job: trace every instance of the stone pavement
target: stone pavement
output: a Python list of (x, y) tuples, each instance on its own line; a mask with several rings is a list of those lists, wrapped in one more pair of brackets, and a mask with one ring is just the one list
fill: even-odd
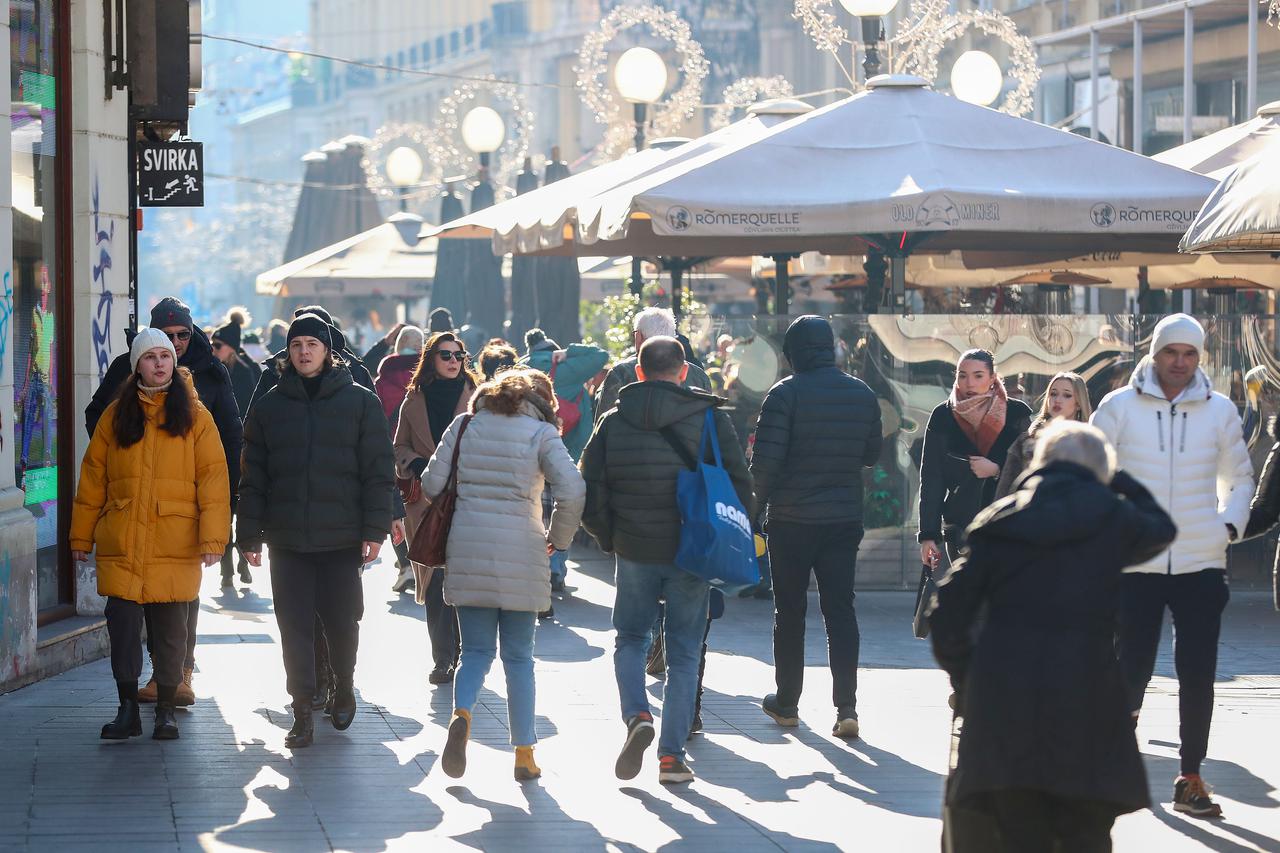
[[(811, 598), (808, 642), (810, 667), (800, 730), (783, 731), (760, 713), (757, 699), (771, 688), (770, 605), (759, 601), (734, 601), (712, 632), (703, 733), (689, 747), (697, 782), (670, 790), (658, 785), (652, 756), (638, 779), (622, 784), (611, 773), (621, 734), (610, 656), (611, 568), (596, 555), (570, 574), (571, 594), (537, 636), (540, 784), (512, 781), (500, 666), (496, 663), (477, 711), (467, 777), (454, 781), (436, 767), (451, 706), (449, 688), (429, 689), (427, 642), (420, 607), (388, 591), (393, 571), (385, 564), (366, 573), (357, 721), (345, 734), (318, 723), (316, 746), (292, 754), (281, 745), (290, 720), (265, 568), (251, 590), (221, 591), (214, 571), (205, 576), (195, 707), (180, 715), (181, 741), (102, 743), (97, 729), (114, 714), (115, 695), (107, 661), (97, 662), (0, 698), (0, 850), (353, 850), (416, 849), (545, 850), (938, 850), (940, 796), (948, 751), (947, 685), (924, 643), (909, 636), (910, 593), (871, 592), (858, 595), (863, 644), (859, 710), (865, 739), (847, 744), (831, 737), (830, 680), (823, 668), (825, 645), (816, 598)], [(1280, 676), (1280, 621), (1262, 594), (1243, 593), (1231, 604), (1225, 628), (1214, 738), (1205, 772), (1223, 804), (1227, 820), (1211, 824), (1184, 818), (1164, 806), (1119, 820), (1114, 837), (1117, 851), (1280, 850)], [(1166, 645), (1139, 732), (1156, 799), (1167, 798), (1176, 769), (1176, 702)]]

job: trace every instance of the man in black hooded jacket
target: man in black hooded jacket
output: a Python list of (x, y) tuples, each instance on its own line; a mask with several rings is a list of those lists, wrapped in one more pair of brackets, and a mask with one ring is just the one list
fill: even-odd
[(756, 433), (751, 469), (756, 491), (756, 507), (765, 514), (775, 599), (774, 653), (777, 693), (764, 697), (763, 711), (782, 726), (798, 726), (798, 704), (803, 684), (805, 616), (810, 575), (816, 575), (827, 634), (837, 717), (833, 733), (842, 737), (857, 737), (856, 692), (860, 637), (854, 607), (854, 581), (857, 553), (863, 534), (863, 468), (873, 466), (880, 454), (882, 439), (880, 407), (874, 392), (865, 383), (843, 372), (835, 363), (835, 339), (831, 325), (823, 318), (807, 315), (793, 322), (784, 336), (784, 352), (795, 373), (773, 386), (764, 400)]
[[(366, 388), (371, 391), (375, 391), (374, 380), (364, 363), (355, 353), (350, 350), (344, 336), (334, 323), (331, 314), (319, 305), (298, 307), (294, 312), (294, 318), (307, 314), (314, 314), (330, 326), (330, 333), (335, 353), (346, 363), (356, 384)], [(246, 417), (248, 411), (258, 399), (277, 385), (280, 376), (279, 367), (287, 361), (288, 351), (283, 349), (271, 356), (264, 364), (265, 369), (259, 378), (245, 413)]]
[[(165, 297), (156, 304), (150, 315), (150, 326), (161, 330), (170, 338), (178, 358), (178, 365), (189, 369), (200, 401), (212, 415), (224, 448), (231, 487), (231, 504), (234, 513), (239, 478), (242, 426), (230, 376), (222, 362), (214, 355), (210, 341), (202, 330), (194, 325), (189, 307), (176, 297)], [(127, 351), (113, 361), (85, 411), (86, 427), (91, 438), (101, 416), (116, 394), (120, 386), (133, 373)], [(199, 607), (198, 598), (189, 603), (187, 622), (187, 652), (184, 667), (184, 681), (174, 698), (178, 705), (190, 705), (195, 702), (191, 683), (193, 671)], [(141, 701), (157, 701), (154, 678), (138, 692)], [(148, 623), (148, 645), (152, 634)], [(129, 334), (126, 341), (131, 344), (133, 335)]]

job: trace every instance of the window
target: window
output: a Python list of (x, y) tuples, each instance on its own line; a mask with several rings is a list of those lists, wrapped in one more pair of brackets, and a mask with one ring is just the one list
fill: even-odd
[(460, 41), (460, 36), (459, 31), (455, 30), (450, 33), (449, 39), (450, 43), (450, 57), (457, 57), (459, 53)]
[(444, 36), (438, 36), (435, 41), (435, 56), (437, 61), (441, 61), (445, 58), (446, 52), (446, 42)]
[(464, 39), (466, 52), (470, 53), (474, 51), (475, 47), (474, 42), (474, 25), (467, 25), (464, 32)]
[(431, 49), (429, 41), (424, 41), (421, 46), (422, 60), (424, 65), (430, 65), (431, 61)]
[(413, 68), (418, 68), (418, 50), (417, 46), (412, 46), (409, 51), (409, 66)]

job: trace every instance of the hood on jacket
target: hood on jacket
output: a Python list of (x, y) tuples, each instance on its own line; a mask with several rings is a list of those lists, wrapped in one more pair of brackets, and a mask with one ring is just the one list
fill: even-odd
[(804, 372), (826, 367), (835, 366), (835, 339), (832, 327), (826, 319), (815, 315), (807, 315), (794, 320), (784, 335), (783, 351), (795, 372)]
[(706, 409), (723, 405), (727, 400), (699, 389), (692, 389), (664, 381), (647, 381), (629, 384), (620, 390), (617, 406), (620, 416), (637, 428), (645, 430), (658, 430), (695, 415), (701, 415)]
[(182, 357), (178, 359), (178, 366), (189, 368), (192, 373), (201, 373), (212, 369), (216, 370), (222, 363), (214, 354), (208, 337), (201, 328), (196, 327), (191, 330), (191, 337), (187, 350)]
[[(339, 365), (328, 368), (323, 374), (319, 389), (316, 394), (316, 399), (322, 399), (333, 395), (346, 386), (354, 384), (354, 380), (349, 368), (343, 365)], [(307, 394), (299, 374), (291, 370), (283, 373), (277, 386), (281, 393), (295, 399), (307, 400)]]
[(381, 378), (395, 372), (403, 372), (411, 374), (415, 369), (420, 359), (419, 355), (387, 355), (379, 364), (377, 370), (377, 377)]
[(1087, 468), (1075, 463), (1056, 461), (1027, 473), (1020, 479), (1018, 491), (979, 514), (973, 525), (983, 525), (983, 535), (1048, 548), (1091, 539), (1114, 508), (1110, 490)]
[[(1138, 393), (1155, 397), (1159, 399), (1165, 399), (1164, 394), (1159, 385), (1154, 372), (1154, 362), (1151, 356), (1145, 356), (1139, 361), (1131, 375), (1130, 384)], [(1203, 369), (1197, 368), (1196, 374), (1184, 393), (1187, 400), (1207, 400), (1212, 396), (1213, 388), (1211, 381)]]

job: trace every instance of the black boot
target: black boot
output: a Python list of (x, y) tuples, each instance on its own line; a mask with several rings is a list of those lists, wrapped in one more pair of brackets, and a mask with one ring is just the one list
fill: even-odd
[(353, 686), (350, 680), (344, 680), (335, 685), (330, 713), (332, 725), (339, 731), (345, 730), (352, 724), (356, 711), (356, 703)]
[(295, 749), (305, 748), (312, 745), (314, 734), (312, 707), (307, 703), (294, 703), (293, 709), (294, 713), (294, 723), (287, 735), (284, 743), (286, 748)]
[(100, 735), (102, 739), (120, 740), (142, 735), (139, 704), (137, 700), (137, 682), (130, 683), (118, 682), (118, 694), (120, 702), (116, 718), (103, 726)]
[(239, 577), (242, 584), (247, 585), (251, 584), (253, 580), (249, 565), (242, 557), (239, 566)]
[(311, 698), (311, 710), (323, 710), (326, 715), (330, 714), (332, 691), (332, 682), (329, 672), (317, 669), (316, 689)]
[(176, 722), (176, 713), (172, 698), (168, 700), (157, 700), (155, 712), (155, 725), (153, 731), (152, 738), (158, 740), (175, 740), (179, 738), (179, 732)]

